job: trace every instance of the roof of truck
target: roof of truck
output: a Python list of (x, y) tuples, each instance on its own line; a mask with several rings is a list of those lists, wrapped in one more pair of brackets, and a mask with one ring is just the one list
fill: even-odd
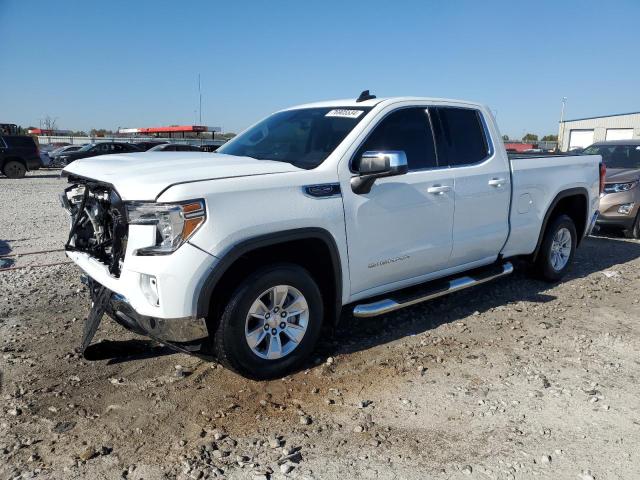
[(341, 99), (325, 101), (309, 103), (295, 106), (285, 109), (288, 110), (307, 108), (338, 107), (373, 107), (383, 102), (392, 103), (407, 101), (418, 101), (437, 102), (454, 103), (467, 104), (475, 106), (480, 106), (480, 103), (463, 100), (442, 98), (424, 97), (408, 97), (389, 97), (375, 98), (358, 102), (355, 98), (345, 99)]

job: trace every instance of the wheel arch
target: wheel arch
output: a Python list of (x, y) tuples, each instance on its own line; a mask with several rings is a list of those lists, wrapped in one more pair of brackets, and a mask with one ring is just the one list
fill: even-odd
[(4, 168), (4, 166), (8, 163), (12, 161), (15, 161), (21, 164), (25, 167), (25, 169), (29, 170), (27, 163), (24, 159), (18, 156), (12, 155), (13, 156), (8, 156), (2, 159), (0, 159), (0, 168)]
[(540, 251), (546, 230), (551, 219), (561, 214), (565, 214), (572, 218), (576, 227), (576, 231), (578, 235), (577, 242), (577, 247), (585, 235), (589, 222), (589, 194), (586, 188), (582, 187), (576, 187), (559, 192), (550, 204), (543, 219), (537, 242), (536, 247), (532, 256), (534, 261), (536, 260)]
[(327, 318), (332, 318), (334, 325), (339, 318), (342, 302), (342, 270), (339, 251), (335, 240), (327, 230), (313, 227), (296, 229), (266, 234), (251, 238), (239, 243), (226, 252), (204, 281), (197, 300), (197, 316), (207, 318), (208, 323), (217, 321), (226, 303), (243, 278), (252, 271), (261, 266), (282, 261), (291, 261), (309, 270), (321, 289)]

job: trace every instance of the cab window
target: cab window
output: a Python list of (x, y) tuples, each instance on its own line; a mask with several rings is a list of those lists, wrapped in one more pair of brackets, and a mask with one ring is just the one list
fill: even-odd
[(426, 107), (412, 107), (398, 110), (391, 113), (379, 123), (357, 152), (354, 162), (354, 169), (358, 167), (357, 163), (365, 151), (404, 151), (407, 157), (409, 170), (418, 170), (437, 167), (438, 165), (428, 113)]

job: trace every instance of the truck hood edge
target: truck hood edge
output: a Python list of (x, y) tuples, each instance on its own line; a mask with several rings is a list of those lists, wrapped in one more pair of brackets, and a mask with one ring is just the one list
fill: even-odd
[(268, 160), (258, 160), (248, 157), (237, 157), (229, 155), (193, 152), (146, 152), (140, 153), (117, 155), (106, 155), (77, 160), (65, 167), (62, 176), (76, 176), (112, 185), (116, 189), (123, 200), (155, 200), (159, 195), (172, 186), (180, 184), (229, 178), (234, 178), (300, 171), (300, 169), (288, 163)]

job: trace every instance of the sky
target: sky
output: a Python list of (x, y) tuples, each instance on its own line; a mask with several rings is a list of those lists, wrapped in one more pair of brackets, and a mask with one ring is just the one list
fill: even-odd
[(527, 133), (557, 134), (562, 97), (567, 97), (565, 118), (640, 111), (640, 62), (637, 58), (640, 41), (640, 0), (558, 1), (356, 1), (342, 0), (302, 1), (122, 1), (96, 2), (78, 1), (0, 0), (0, 122), (36, 127), (44, 116), (56, 118), (58, 128), (77, 130), (198, 123), (198, 73), (201, 77), (203, 125), (220, 126), (227, 132), (237, 132), (272, 112), (299, 103), (338, 98), (355, 98), (364, 88), (381, 97), (408, 95), (465, 99), (486, 103), (495, 112), (501, 131), (516, 139)]

